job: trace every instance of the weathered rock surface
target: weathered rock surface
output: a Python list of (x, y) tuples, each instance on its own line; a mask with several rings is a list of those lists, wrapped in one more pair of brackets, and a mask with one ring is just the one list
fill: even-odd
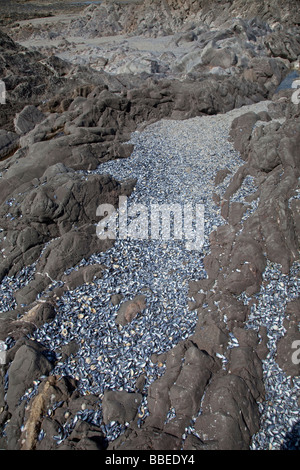
[[(1, 189), (7, 194), (7, 182), (12, 180), (17, 188), (14, 207), (9, 207), (10, 219), (6, 217), (8, 206), (4, 204), (2, 208), (3, 232), (5, 255), (2, 251), (1, 275), (15, 273), (23, 267), (37, 260), (45, 243), (52, 241), (39, 261), (37, 267), (37, 271), (48, 278), (48, 284), (51, 279), (56, 279), (62, 276), (67, 267), (72, 267), (84, 257), (98, 250), (105, 249), (111, 245), (111, 240), (99, 240), (96, 236), (94, 224), (99, 221), (96, 215), (97, 207), (103, 203), (118, 205), (118, 196), (125, 193), (129, 194), (133, 187), (133, 180), (126, 188), (108, 176), (93, 176), (83, 178), (60, 164), (46, 170), (40, 179), (35, 179), (35, 186), (29, 181), (23, 183), (23, 188), (26, 192), (25, 196), (20, 190), (22, 186), (17, 185), (22, 175), (17, 165), (18, 176), (12, 172), (7, 172), (13, 176), (1, 182)], [(42, 175), (47, 165), (36, 168), (34, 161), (41, 155), (37, 151), (32, 159), (32, 172), (28, 171), (24, 179)], [(30, 285), (26, 287), (25, 295), (21, 290), (18, 294), (22, 304), (22, 296), (26, 301), (26, 293), (31, 291), (34, 296), (31, 301), (35, 299), (36, 294)], [(15, 240), (15, 245), (11, 246), (11, 240)], [(30, 169), (30, 156), (27, 164)], [(15, 219), (20, 221), (17, 225)]]
[(118, 311), (116, 319), (116, 324), (124, 326), (129, 323), (146, 308), (146, 297), (143, 295), (137, 295), (134, 299), (127, 301), (121, 304), (121, 306)]
[(137, 414), (140, 405), (142, 400), (142, 395), (138, 393), (129, 393), (125, 391), (114, 391), (106, 390), (102, 401), (103, 413), (103, 421), (106, 425), (112, 421), (117, 421), (122, 424), (124, 424), (127, 422), (133, 421)]
[(24, 393), (34, 380), (45, 374), (46, 375), (53, 369), (52, 365), (43, 354), (43, 348), (36, 343), (30, 342), (29, 344), (25, 344), (19, 348), (9, 369), (9, 383), (7, 393), (7, 403), (9, 408), (13, 410), (16, 406)]
[(17, 133), (21, 135), (27, 133), (34, 128), (36, 124), (38, 124), (46, 118), (46, 117), (39, 109), (31, 105), (27, 105), (21, 112), (17, 114), (14, 120), (15, 129)]
[(250, 437), (259, 427), (257, 405), (245, 383), (241, 378), (233, 374), (229, 375), (224, 375), (220, 374), (215, 376), (208, 389), (203, 401), (202, 414), (197, 419), (195, 425), (195, 429), (199, 435), (201, 441), (208, 445), (212, 443), (218, 443), (218, 449), (227, 450), (247, 450)]
[(19, 145), (19, 138), (17, 134), (13, 132), (3, 130), (2, 128), (0, 131), (0, 159), (1, 159), (8, 156), (16, 151)]

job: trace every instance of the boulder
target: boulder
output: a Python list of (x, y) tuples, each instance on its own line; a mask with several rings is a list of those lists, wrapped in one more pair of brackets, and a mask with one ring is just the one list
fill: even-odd
[(277, 89), (275, 90), (275, 94), (276, 94), (283, 90), (292, 89), (293, 87), (293, 82), (300, 79), (300, 75), (298, 71), (294, 70), (286, 75), (286, 76), (279, 85)]
[[(102, 432), (98, 427), (91, 424), (85, 421), (78, 421), (76, 424), (74, 429), (68, 438), (61, 444), (57, 448), (57, 450), (66, 450), (89, 451), (97, 451), (106, 449), (107, 445), (105, 437)], [(45, 450), (43, 446), (37, 446), (37, 450)], [(44, 430), (47, 432), (47, 429)]]
[(193, 334), (192, 339), (200, 350), (205, 351), (211, 356), (215, 356), (216, 353), (220, 354), (224, 354), (227, 346), (228, 338), (227, 334), (210, 318), (205, 319), (205, 313), (205, 309), (201, 308), (203, 309), (199, 309), (199, 315), (204, 318), (204, 320), (197, 323), (194, 335)]
[(3, 159), (8, 156), (18, 148), (19, 142), (19, 137), (16, 133), (4, 130), (5, 129), (0, 129), (0, 160)]
[(217, 67), (228, 68), (237, 64), (237, 57), (234, 51), (230, 48), (226, 48), (216, 49), (212, 47), (208, 47), (202, 54), (201, 58), (203, 65), (208, 65), (212, 67)]
[(265, 45), (268, 49), (273, 57), (279, 57), (293, 61), (297, 60), (297, 59), (300, 54), (300, 40), (299, 36), (283, 31), (278, 31), (270, 33), (264, 40)]
[(100, 265), (89, 265), (87, 266), (83, 266), (71, 272), (70, 274), (62, 276), (61, 280), (64, 282), (67, 289), (72, 290), (81, 285), (86, 283), (90, 283), (96, 278), (100, 278), (102, 275), (103, 267)]
[(259, 428), (259, 415), (258, 406), (255, 401), (243, 379), (233, 374), (221, 376), (221, 374), (212, 380), (206, 392), (203, 402), (202, 413), (197, 419), (195, 423), (195, 428), (199, 437), (204, 444), (217, 443), (218, 450), (248, 450), (251, 437)]
[(261, 248), (260, 244), (251, 237), (242, 234), (237, 237), (233, 251), (231, 255), (231, 259), (228, 270), (228, 274), (225, 281), (229, 291), (237, 296), (244, 291), (251, 295), (259, 291), (263, 273), (266, 266), (266, 259)]
[(230, 136), (233, 141), (235, 149), (241, 152), (243, 158), (243, 153), (246, 149), (246, 147), (250, 140), (255, 123), (259, 120), (259, 116), (253, 112), (248, 112), (234, 119), (232, 123), (230, 132)]
[(54, 305), (49, 302), (41, 302), (43, 303), (38, 303), (22, 316), (21, 315), (20, 322), (29, 322), (33, 323), (36, 327), (40, 327), (45, 323), (49, 322), (54, 319), (56, 315), (56, 311)]
[(284, 62), (280, 59), (271, 58), (265, 57), (253, 57), (249, 62), (243, 73), (243, 77), (248, 81), (260, 84), (272, 95), (276, 90), (278, 86), (281, 82), (288, 72), (288, 68)]
[(175, 410), (176, 416), (181, 415), (186, 416), (190, 418), (196, 414), (200, 407), (200, 403), (206, 386), (211, 376), (211, 371), (213, 363), (213, 359), (195, 346), (191, 345), (185, 354), (184, 359), (184, 364), (175, 382), (170, 389), (169, 394), (171, 405)]
[(48, 375), (54, 365), (47, 359), (43, 353), (43, 348), (38, 345), (39, 344), (32, 341), (28, 344), (25, 344), (19, 348), (9, 369), (9, 382), (6, 401), (9, 407), (12, 410), (16, 407), (20, 399), (27, 389), (31, 386), (33, 381), (44, 375)]
[(116, 324), (124, 326), (129, 323), (139, 314), (146, 308), (146, 297), (143, 295), (137, 295), (134, 299), (126, 301), (122, 303), (120, 308), (119, 308), (116, 320)]
[(39, 109), (32, 105), (27, 105), (21, 112), (17, 114), (14, 120), (14, 124), (16, 133), (20, 135), (26, 134), (34, 128), (36, 124), (38, 124), (43, 121), (46, 117), (44, 113), (42, 113)]
[[(107, 175), (91, 175), (85, 178), (68, 169), (61, 163), (48, 168), (40, 179), (36, 179), (34, 186), (26, 182), (26, 196), (18, 189), (15, 198), (16, 203), (12, 208), (4, 204), (0, 207), (0, 216), (7, 231), (7, 236), (3, 243), (6, 253), (1, 252), (2, 262), (1, 275), (16, 273), (25, 265), (29, 265), (36, 261), (40, 254), (45, 243), (53, 241), (46, 249), (45, 256), (39, 262), (39, 272), (43, 275), (44, 264), (47, 274), (53, 279), (57, 279), (57, 275), (62, 275), (67, 268), (65, 262), (71, 267), (75, 266), (82, 258), (90, 256), (94, 250), (103, 249), (112, 246), (113, 240), (98, 240), (95, 225), (99, 220), (96, 213), (99, 205), (105, 203), (117, 205), (119, 195), (130, 194), (136, 180), (128, 180), (122, 185)], [(40, 279), (36, 285), (29, 285), (16, 294), (19, 299), (23, 298), (25, 293), (31, 295), (30, 301), (34, 301)], [(72, 277), (64, 280), (70, 283), (69, 289), (75, 287), (77, 282), (81, 282), (80, 276), (73, 273)], [(84, 273), (82, 279), (83, 283), (89, 280), (90, 275)], [(55, 261), (56, 251), (61, 249), (61, 253)], [(19, 218), (19, 224), (14, 223), (15, 218)], [(5, 185), (3, 181), (1, 186), (5, 191)], [(6, 214), (10, 209), (10, 219)], [(88, 268), (92, 272), (94, 268)]]
[(252, 347), (247, 345), (233, 348), (230, 350), (229, 361), (229, 365), (228, 370), (230, 374), (237, 376), (242, 378), (247, 385), (253, 397), (256, 401), (262, 401), (264, 398), (264, 392), (263, 373), (262, 366), (261, 362), (256, 353)]
[(103, 420), (105, 424), (109, 424), (112, 421), (116, 421), (122, 424), (127, 422), (131, 422), (135, 417), (142, 400), (142, 395), (139, 393), (131, 393), (124, 391), (115, 391), (105, 390), (102, 402)]

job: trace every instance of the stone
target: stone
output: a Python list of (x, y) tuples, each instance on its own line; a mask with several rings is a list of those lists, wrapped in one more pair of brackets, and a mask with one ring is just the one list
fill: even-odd
[(167, 449), (173, 451), (180, 451), (181, 440), (177, 437), (166, 432), (162, 432), (158, 429), (150, 427), (144, 428), (144, 427), (138, 432), (135, 430), (126, 432), (114, 441), (108, 445), (107, 450), (116, 450), (129, 451), (142, 450), (151, 451), (149, 450), (163, 451)]
[[(22, 430), (19, 441), (22, 450), (53, 450), (57, 448), (56, 441), (52, 438), (57, 435), (65, 420), (64, 415), (66, 411), (66, 404), (67, 406), (75, 393), (75, 383), (72, 379), (65, 377), (51, 375), (42, 380), (38, 387), (37, 393), (28, 401), (25, 411), (25, 425)], [(51, 414), (47, 413), (48, 409), (53, 407), (53, 403), (60, 403), (59, 407), (53, 410)], [(45, 437), (41, 440), (38, 439), (39, 434), (43, 429)]]
[[(45, 379), (49, 386), (47, 394), (41, 389), (25, 411), (25, 403), (15, 404), (36, 372), (29, 364), (23, 371), (19, 354), (28, 351), (47, 376), (48, 369), (43, 362), (43, 349), (25, 339), (38, 325), (51, 320), (56, 314), (53, 299), (64, 291), (54, 290), (44, 303), (35, 299), (54, 279), (65, 282), (64, 288), (72, 289), (101, 275), (101, 267), (85, 266), (66, 276), (64, 272), (92, 254), (110, 248), (111, 243), (100, 243), (95, 234), (97, 204), (106, 202), (116, 205), (119, 195), (132, 190), (133, 182), (121, 184), (110, 178), (105, 179), (77, 171), (96, 169), (101, 162), (130, 156), (134, 147), (128, 143), (131, 133), (161, 119), (182, 119), (219, 113), (270, 98), (280, 85), (297, 53), (299, 40), (297, 34), (285, 31), (285, 26), (297, 24), (298, 11), (290, 0), (278, 8), (277, 2), (262, 3), (258, 1), (204, 2), (169, 0), (162, 2), (147, 0), (139, 4), (101, 2), (101, 6), (92, 5), (72, 22), (70, 29), (84, 38), (117, 33), (128, 35), (123, 44), (112, 49), (107, 63), (101, 57), (98, 65), (110, 71), (124, 63), (128, 76), (117, 76), (70, 64), (54, 56), (46, 57), (36, 51), (28, 51), (0, 32), (0, 70), (7, 86), (9, 104), (0, 106), (0, 123), (4, 154), (10, 157), (0, 164), (0, 218), (5, 256), (1, 253), (0, 277), (15, 275), (24, 266), (38, 260), (34, 279), (14, 294), (19, 306), (15, 310), (1, 313), (1, 339), (9, 335), (18, 342), (8, 352), (8, 398), (12, 415), (5, 428), (10, 448), (20, 448), (20, 426), (27, 421), (31, 430), (23, 443), (25, 447), (48, 450), (57, 448), (53, 437), (65, 424), (65, 414), (72, 417), (82, 408), (97, 410), (99, 397), (80, 397), (75, 385), (68, 387), (65, 378)], [(181, 450), (182, 435), (202, 406), (202, 412), (195, 422), (198, 437), (189, 435), (184, 444), (184, 450), (248, 449), (251, 437), (259, 429), (259, 415), (256, 401), (263, 398), (261, 359), (266, 358), (267, 332), (262, 327), (258, 333), (243, 329), (250, 308), (236, 298), (243, 292), (252, 297), (260, 289), (267, 258), (282, 265), (282, 270), (287, 273), (299, 250), (299, 200), (295, 198), (299, 171), (299, 124), (298, 109), (291, 101), (291, 90), (280, 89), (266, 113), (242, 115), (232, 126), (232, 138), (245, 163), (233, 176), (222, 197), (215, 193), (214, 197), (226, 222), (210, 234), (211, 253), (203, 260), (208, 279), (191, 283), (190, 288), (199, 317), (194, 335), (162, 355), (152, 355), (157, 364), (167, 362), (164, 374), (150, 385), (147, 398), (150, 413), (141, 429), (136, 422), (146, 377), (140, 376), (136, 385), (137, 394), (107, 390), (103, 402), (103, 414), (107, 424), (111, 419), (131, 424), (117, 440), (109, 444), (109, 450)], [(103, 450), (106, 445), (101, 431), (88, 423), (79, 420), (70, 436), (58, 448), (64, 450)], [(287, 307), (285, 323), (286, 334), (278, 343), (276, 360), (287, 373), (296, 374), (298, 369), (291, 367), (291, 350), (298, 356), (293, 344), (297, 337), (295, 305)], [(176, 55), (167, 50), (159, 56), (129, 49), (128, 44), (136, 33), (151, 37), (177, 33), (171, 38), (170, 49), (177, 43)], [(116, 317), (117, 324), (126, 325), (147, 307), (146, 298), (138, 296), (128, 301), (116, 294), (111, 299), (112, 305), (120, 307)], [(257, 201), (257, 207), (240, 226), (246, 204), (230, 201), (248, 175), (253, 176), (258, 189), (245, 202)], [(20, 122), (23, 113), (25, 134), (20, 137), (12, 131), (15, 114)], [(78, 344), (71, 342), (60, 348), (64, 359), (77, 352)], [(27, 104), (32, 105), (31, 116), (39, 105), (44, 117), (40, 124), (31, 119)], [(225, 167), (215, 176), (215, 185), (223, 184), (228, 174)], [(239, 347), (227, 350), (230, 331), (238, 338)], [(50, 418), (47, 413), (52, 397), (56, 402), (63, 401)], [(285, 118), (287, 122), (262, 125), (261, 120), (270, 121), (271, 117)], [(0, 389), (0, 406), (5, 405), (4, 372)], [(170, 406), (176, 409), (175, 419), (165, 422)], [(18, 366), (17, 375), (25, 382), (14, 387), (14, 369)], [(9, 208), (11, 219), (5, 203), (8, 198), (15, 198), (16, 205)], [(47, 432), (40, 444), (36, 439), (39, 428)], [(220, 354), (225, 354), (229, 364), (223, 369)], [(21, 39), (23, 26), (15, 29), (15, 38)], [(60, 52), (71, 44), (59, 43)], [(60, 32), (47, 29), (49, 37)], [(232, 19), (233, 12), (243, 17)], [(48, 246), (39, 258), (46, 242)]]
[(287, 75), (282, 81), (279, 85), (277, 89), (275, 90), (275, 94), (279, 93), (281, 90), (292, 89), (293, 83), (296, 80), (300, 79), (300, 75), (298, 71), (294, 70), (293, 71), (287, 74)]
[(298, 36), (287, 32), (281, 31), (271, 32), (265, 39), (264, 42), (266, 46), (274, 57), (279, 57), (293, 61), (297, 60), (297, 59), (300, 54), (300, 41)]
[(221, 374), (214, 377), (207, 390), (203, 402), (202, 409), (202, 413), (197, 419), (195, 423), (195, 428), (199, 437), (204, 444), (217, 443), (218, 450), (227, 450), (231, 449), (240, 450), (248, 450), (251, 437), (259, 428), (259, 414), (258, 407), (255, 401), (243, 379), (232, 374), (228, 374), (223, 376)]
[(183, 415), (189, 417), (189, 419), (196, 414), (200, 407), (200, 402), (207, 384), (211, 376), (211, 369), (214, 361), (205, 353), (194, 346), (190, 346), (184, 356), (184, 364), (175, 382), (170, 389), (169, 394), (171, 406), (175, 408), (176, 415)]
[(251, 144), (249, 150), (249, 162), (252, 168), (256, 168), (262, 171), (268, 172), (272, 171), (275, 167), (279, 165), (280, 159), (278, 152), (279, 139), (279, 135), (276, 134), (280, 127), (278, 123), (270, 123), (270, 124), (261, 129), (256, 132), (251, 140)]
[(214, 182), (215, 186), (217, 186), (221, 184), (224, 181), (228, 174), (230, 174), (230, 170), (226, 168), (219, 170), (216, 175), (215, 178)]
[(20, 436), (21, 432), (20, 429), (24, 422), (24, 418), (26, 402), (24, 400), (14, 411), (11, 415), (10, 418), (6, 423), (5, 429), (6, 433), (6, 446), (7, 450), (14, 450), (12, 451), (20, 450), (21, 445), (20, 444)]
[(39, 303), (33, 307), (26, 313), (22, 317), (21, 315), (20, 321), (29, 322), (33, 323), (36, 327), (40, 327), (45, 323), (49, 322), (54, 319), (56, 315), (56, 311), (54, 305), (49, 302), (43, 302)]
[(19, 143), (19, 137), (16, 133), (4, 130), (5, 129), (0, 129), (0, 159), (2, 159), (6, 157), (12, 153), (13, 152), (17, 150)]
[[(197, 323), (194, 335), (193, 334), (192, 339), (200, 350), (206, 351), (210, 356), (214, 356), (216, 353), (223, 354), (226, 348), (228, 340), (227, 334), (222, 331), (215, 323), (212, 319), (207, 319), (207, 321), (199, 322)], [(203, 312), (205, 316), (205, 309)]]
[(102, 275), (103, 267), (98, 265), (90, 265), (88, 266), (83, 266), (71, 272), (70, 274), (62, 276), (61, 280), (64, 282), (67, 289), (72, 290), (81, 285), (87, 283), (91, 283), (95, 278), (99, 279)]
[(72, 440), (68, 439), (58, 446), (55, 450), (68, 451), (74, 450), (79, 451), (94, 451), (105, 450), (107, 446), (105, 439), (99, 432), (91, 433), (92, 436), (90, 438), (84, 437), (79, 440), (78, 439)]
[(234, 202), (230, 204), (229, 209), (229, 213), (228, 220), (229, 224), (233, 225), (234, 226), (238, 225), (241, 221), (243, 215), (246, 211), (247, 210), (247, 206), (242, 203), (236, 202)]
[(201, 439), (197, 438), (195, 435), (189, 434), (185, 440), (183, 448), (183, 450), (193, 451), (204, 450), (208, 450), (212, 451), (214, 450), (218, 450), (218, 444), (216, 441), (212, 441), (205, 443), (202, 442)]
[(253, 348), (249, 346), (241, 346), (230, 349), (229, 362), (229, 373), (240, 377), (244, 380), (248, 387), (253, 397), (258, 401), (262, 401), (264, 398), (264, 392), (263, 375), (262, 366), (261, 362)]
[[(182, 362), (186, 351), (186, 347), (185, 343), (181, 342), (168, 352), (165, 357), (160, 359), (166, 361), (166, 373), (161, 377), (156, 380), (150, 385), (148, 393), (148, 406), (150, 415), (147, 419), (147, 425), (156, 428), (163, 429), (167, 414), (171, 406), (169, 391), (170, 389), (175, 383), (181, 370)], [(156, 363), (157, 357), (153, 359)]]
[(106, 390), (102, 401), (103, 415), (103, 420), (106, 425), (112, 421), (116, 421), (122, 424), (127, 422), (131, 422), (136, 417), (138, 409), (141, 403), (142, 399), (142, 395), (139, 393), (131, 393), (124, 391), (114, 391)]
[(79, 420), (76, 424), (74, 429), (68, 438), (62, 444), (57, 447), (57, 450), (104, 450), (107, 446), (104, 435), (99, 428), (90, 424), (85, 421)]
[(120, 308), (119, 308), (116, 320), (116, 324), (124, 326), (132, 321), (137, 315), (142, 313), (142, 312), (146, 307), (146, 297), (143, 295), (138, 295), (133, 299), (122, 303)]
[(250, 140), (252, 132), (254, 125), (258, 120), (259, 116), (253, 112), (249, 112), (242, 115), (234, 119), (232, 123), (230, 132), (230, 136), (233, 140), (235, 149), (242, 153), (246, 150), (246, 145)]
[(236, 325), (242, 326), (246, 319), (247, 313), (247, 307), (240, 301), (239, 301), (232, 295), (228, 292), (223, 292), (220, 301), (219, 307), (222, 315), (226, 315), (228, 325), (231, 331)]
[[(5, 257), (1, 251), (1, 275), (17, 273), (25, 265), (29, 265), (37, 260), (45, 243), (54, 240), (47, 248), (46, 256), (47, 262), (43, 256), (39, 262), (38, 272), (43, 276), (43, 265), (47, 263), (46, 273), (53, 279), (57, 279), (58, 271), (62, 276), (66, 268), (64, 257), (69, 257), (69, 267), (76, 265), (75, 258), (79, 261), (94, 250), (105, 249), (113, 244), (112, 240), (100, 240), (96, 235), (96, 225), (99, 221), (97, 214), (97, 209), (100, 204), (105, 203), (117, 206), (119, 194), (129, 195), (135, 184), (136, 180), (128, 180), (121, 184), (107, 175), (100, 176), (92, 175), (86, 179), (82, 179), (80, 175), (60, 164), (56, 164), (47, 169), (40, 179), (36, 179), (34, 187), (30, 182), (26, 183), (26, 196), (19, 192), (15, 196), (16, 203), (11, 209), (11, 221), (6, 217), (7, 205), (0, 206), (0, 214), (1, 220), (5, 221), (8, 233), (3, 245), (6, 251)], [(82, 283), (90, 281), (94, 275), (101, 275), (100, 271), (94, 272), (95, 268), (86, 268), (63, 279), (67, 287), (73, 288)], [(39, 293), (39, 284), (45, 284), (48, 279), (39, 279), (17, 292), (18, 303), (29, 303), (34, 301), (36, 297), (35, 292)], [(66, 247), (69, 242), (68, 250), (63, 249), (57, 260), (53, 251), (53, 257), (49, 255), (50, 251), (58, 249), (58, 245)], [(14, 218), (21, 216), (19, 225), (15, 225)], [(31, 295), (27, 302), (22, 301), (25, 294)], [(3, 181), (1, 187), (6, 193), (7, 187)]]
[(231, 48), (216, 49), (212, 47), (208, 47), (201, 55), (203, 65), (209, 65), (212, 67), (217, 67), (228, 68), (237, 64), (237, 55), (233, 52)]
[(38, 124), (43, 121), (46, 117), (44, 113), (42, 113), (39, 109), (32, 105), (28, 105), (19, 113), (15, 116), (14, 123), (16, 133), (20, 135), (26, 134), (34, 128), (36, 124)]
[(68, 360), (66, 359), (72, 355), (75, 356), (79, 349), (79, 347), (78, 343), (74, 340), (75, 341), (71, 341), (67, 344), (62, 346), (61, 349), (62, 357), (62, 361)]
[(113, 306), (119, 305), (123, 298), (123, 295), (121, 294), (113, 294), (111, 297), (111, 302)]
[(9, 369), (9, 384), (7, 392), (7, 403), (10, 409), (13, 410), (26, 390), (32, 385), (33, 380), (37, 379), (43, 375), (47, 375), (52, 370), (53, 366), (43, 354), (43, 349), (39, 347), (32, 341), (29, 345), (24, 345), (19, 348)]
[(243, 77), (247, 80), (251, 82), (255, 82), (261, 85), (272, 94), (274, 93), (288, 71), (288, 67), (284, 64), (282, 60), (278, 59), (271, 58), (265, 57), (254, 57), (251, 58), (247, 67), (243, 73)]
[(43, 272), (45, 277), (48, 277), (49, 281), (52, 279), (59, 279), (67, 269), (72, 267), (80, 262), (83, 258), (91, 256), (94, 253), (99, 250), (104, 251), (113, 246), (113, 240), (99, 240), (95, 234), (95, 227), (90, 225), (87, 226), (83, 226), (81, 230), (72, 230), (62, 235), (60, 238), (53, 241), (47, 247), (43, 256), (39, 261), (37, 266), (38, 272)]

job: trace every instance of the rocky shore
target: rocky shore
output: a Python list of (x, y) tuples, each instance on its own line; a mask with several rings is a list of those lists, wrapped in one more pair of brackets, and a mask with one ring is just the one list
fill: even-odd
[[(5, 85), (5, 103), (0, 105), (0, 448), (12, 450), (276, 450), (299, 449), (300, 336), (299, 332), (300, 142), (299, 87), (300, 23), (297, 1), (247, 2), (243, 0), (213, 1), (147, 0), (143, 2), (91, 2), (68, 9), (68, 2), (47, 2), (47, 18), (42, 2), (8, 2), (0, 34), (0, 79)], [(190, 250), (183, 239), (142, 236), (100, 240), (95, 231), (100, 219), (96, 208), (106, 203), (120, 212), (119, 197), (125, 198), (130, 206), (172, 205), (204, 207), (204, 242)]]

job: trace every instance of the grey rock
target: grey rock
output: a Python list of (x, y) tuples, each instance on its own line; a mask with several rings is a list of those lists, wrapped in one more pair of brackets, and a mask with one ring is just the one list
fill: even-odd
[(111, 297), (111, 301), (112, 305), (116, 306), (117, 305), (120, 303), (123, 298), (123, 295), (121, 294), (113, 294)]
[(195, 451), (202, 450), (210, 450), (210, 451), (214, 450), (218, 450), (218, 445), (217, 441), (212, 441), (205, 443), (202, 442), (201, 439), (197, 438), (195, 435), (189, 434), (186, 439), (184, 443), (183, 450), (197, 450)]
[(235, 53), (229, 48), (216, 49), (212, 47), (210, 47), (205, 50), (201, 56), (203, 65), (209, 65), (213, 67), (217, 67), (228, 68), (237, 64), (237, 57)]
[(33, 345), (24, 345), (19, 348), (9, 369), (9, 384), (7, 392), (7, 403), (10, 409), (14, 409), (25, 392), (32, 384), (33, 380), (37, 379), (43, 375), (47, 375), (52, 370), (53, 366), (43, 354), (41, 350)]
[(14, 124), (15, 128), (17, 134), (21, 135), (26, 134), (34, 128), (36, 124), (38, 124), (43, 121), (46, 117), (44, 113), (42, 113), (39, 109), (32, 105), (27, 105), (21, 112), (17, 114), (14, 120)]
[(264, 395), (263, 374), (261, 362), (253, 348), (249, 346), (240, 346), (231, 349), (229, 359), (229, 369), (230, 373), (242, 378), (247, 385), (251, 393), (255, 400), (260, 401), (264, 399)]
[(233, 120), (230, 132), (230, 136), (234, 142), (234, 146), (239, 152), (243, 153), (246, 149), (246, 147), (250, 140), (252, 134), (253, 128), (255, 124), (259, 119), (258, 115), (252, 112), (250, 112), (238, 117)]
[(30, 322), (36, 327), (42, 326), (45, 323), (49, 322), (54, 319), (56, 315), (56, 311), (54, 305), (49, 302), (42, 302), (35, 305), (23, 315), (20, 319), (21, 322)]
[(215, 178), (214, 182), (216, 186), (217, 186), (222, 183), (228, 174), (230, 174), (230, 170), (226, 168), (222, 169), (220, 169), (217, 173), (215, 177)]
[(102, 274), (101, 275), (103, 268), (98, 265), (91, 265), (89, 266), (85, 266), (78, 268), (78, 270), (72, 272), (68, 275), (64, 275), (61, 279), (65, 284), (67, 289), (72, 290), (81, 285), (85, 283), (91, 283), (95, 278), (100, 278)]
[(251, 238), (245, 235), (239, 235), (236, 240), (235, 248), (233, 251), (229, 268), (229, 273), (226, 281), (229, 291), (237, 295), (244, 291), (245, 291), (250, 295), (259, 291), (260, 286), (262, 279), (262, 274), (266, 265), (266, 260), (261, 247), (260, 244)]
[(19, 144), (19, 138), (17, 134), (13, 132), (7, 131), (3, 130), (5, 129), (0, 129), (0, 159), (4, 158), (17, 149)]
[(134, 431), (136, 430), (126, 432), (114, 441), (108, 445), (108, 450), (120, 450), (125, 451), (144, 450), (149, 451), (151, 450), (162, 451), (166, 449), (175, 451), (175, 450), (179, 451), (181, 444), (181, 439), (175, 436), (157, 429), (150, 427), (144, 427), (139, 431)]
[(248, 450), (251, 437), (259, 428), (259, 416), (258, 407), (248, 388), (243, 380), (235, 375), (231, 374), (226, 376), (215, 377), (208, 388), (203, 403), (203, 413), (196, 419), (195, 428), (201, 440), (209, 445), (212, 442), (218, 442), (218, 450), (226, 450), (230, 449), (241, 450)]
[(124, 391), (114, 391), (106, 390), (103, 399), (102, 403), (103, 411), (103, 420), (105, 424), (107, 424), (112, 421), (116, 421), (122, 424), (126, 422), (131, 422), (135, 418), (140, 404), (142, 399), (142, 395), (138, 393), (131, 393)]
[(184, 356), (185, 362), (175, 382), (170, 389), (169, 394), (171, 406), (175, 408), (176, 415), (183, 415), (191, 418), (200, 409), (200, 402), (207, 384), (211, 376), (211, 372), (213, 361), (209, 356), (195, 346), (190, 346)]
[(57, 447), (57, 450), (103, 450), (106, 448), (105, 439), (103, 434), (100, 429), (84, 421), (79, 420), (76, 424), (74, 429), (66, 441)]
[(243, 76), (247, 81), (258, 83), (264, 86), (271, 94), (275, 92), (278, 86), (281, 82), (289, 70), (282, 60), (272, 58), (264, 57), (254, 57), (250, 59), (248, 66), (244, 69)]
[[(207, 320), (202, 322), (200, 321), (197, 323), (194, 335), (193, 334), (192, 339), (200, 350), (206, 351), (210, 356), (214, 356), (216, 353), (223, 354), (227, 346), (228, 338), (227, 334), (212, 320), (209, 317)], [(201, 315), (201, 309), (199, 309), (199, 315)], [(205, 315), (205, 310), (203, 310), (203, 311)]]
[[(91, 175), (86, 179), (58, 164), (48, 168), (40, 180), (36, 180), (34, 187), (28, 182), (26, 197), (21, 192), (15, 195), (17, 203), (10, 209), (12, 220), (7, 218), (7, 204), (3, 205), (0, 209), (8, 234), (4, 243), (6, 250), (6, 256), (2, 259), (3, 274), (17, 272), (25, 265), (29, 265), (38, 259), (45, 242), (54, 241), (47, 248), (45, 255), (47, 264), (43, 256), (39, 263), (39, 271), (43, 274), (44, 264), (47, 273), (53, 279), (57, 279), (58, 271), (62, 275), (66, 269), (64, 262), (63, 253), (69, 258), (68, 267), (72, 267), (72, 255), (79, 261), (84, 257), (96, 250), (112, 246), (112, 240), (99, 240), (96, 234), (96, 224), (100, 221), (96, 214), (98, 206), (103, 202), (117, 206), (119, 194), (127, 195), (131, 193), (136, 180), (128, 180), (122, 185), (108, 176)], [(71, 289), (86, 281), (98, 273), (92, 272), (94, 268), (89, 268), (64, 279)], [(39, 283), (34, 286), (26, 286), (27, 295), (31, 291), (30, 303), (36, 299), (32, 296)], [(59, 257), (59, 262), (53, 258), (58, 255), (49, 256), (50, 251), (59, 249), (58, 245), (62, 251)], [(19, 300), (24, 297), (25, 291), (21, 290), (16, 294)], [(14, 225), (14, 218), (18, 217), (20, 221), (18, 225)], [(2, 188), (6, 191), (5, 185), (2, 181)], [(87, 239), (92, 239), (88, 244)]]
[(116, 324), (124, 326), (129, 323), (139, 314), (146, 308), (146, 297), (143, 295), (138, 295), (133, 299), (122, 303), (120, 309), (119, 307), (118, 314), (116, 320)]
[(300, 53), (300, 41), (299, 36), (289, 33), (281, 31), (276, 31), (278, 32), (273, 32), (268, 35), (265, 40), (265, 44), (271, 53), (275, 57), (279, 57), (293, 61), (297, 60)]

